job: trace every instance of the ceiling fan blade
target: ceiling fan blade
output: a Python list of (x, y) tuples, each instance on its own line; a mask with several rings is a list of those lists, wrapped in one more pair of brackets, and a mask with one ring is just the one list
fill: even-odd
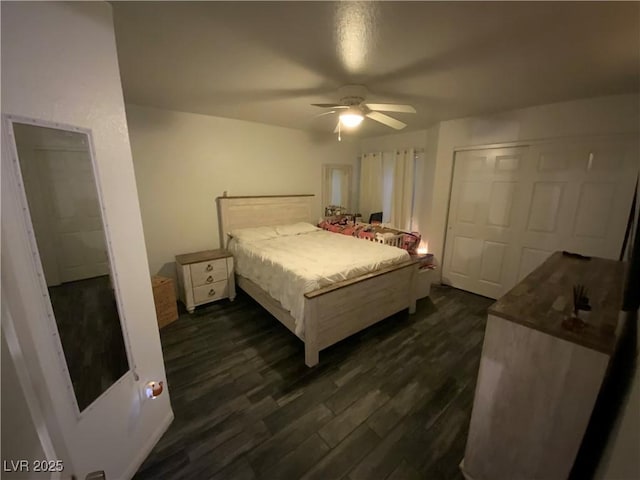
[(402, 129), (407, 126), (406, 124), (385, 114), (374, 111), (367, 113), (365, 117), (371, 118), (371, 119), (390, 127), (398, 130)]
[(338, 133), (340, 129), (340, 122), (339, 120), (333, 132), (334, 133)]
[(329, 111), (325, 112), (315, 115), (316, 118), (319, 117), (331, 114), (335, 114), (337, 112), (334, 110)]
[(324, 108), (347, 108), (349, 107), (344, 105), (338, 104), (310, 104), (313, 106)]
[(368, 103), (364, 105), (371, 110), (376, 111), (396, 112), (407, 113), (417, 113), (414, 107), (410, 105), (390, 104), (380, 104)]

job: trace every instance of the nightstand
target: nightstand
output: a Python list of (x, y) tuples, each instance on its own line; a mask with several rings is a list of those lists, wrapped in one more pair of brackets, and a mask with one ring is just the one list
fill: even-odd
[(424, 298), (429, 296), (431, 287), (437, 277), (437, 276), (433, 262), (433, 254), (414, 254), (411, 258), (420, 260), (420, 265), (415, 285), (416, 291), (416, 298), (419, 299)]
[(416, 298), (421, 299), (430, 296), (431, 285), (434, 283), (437, 276), (436, 270), (432, 268), (427, 268), (423, 267), (418, 270), (415, 287), (416, 289)]
[(196, 306), (227, 298), (233, 301), (236, 294), (235, 290), (234, 267), (233, 257), (226, 249), (216, 249), (179, 255), (175, 256), (180, 298), (186, 307), (189, 313), (193, 313)]

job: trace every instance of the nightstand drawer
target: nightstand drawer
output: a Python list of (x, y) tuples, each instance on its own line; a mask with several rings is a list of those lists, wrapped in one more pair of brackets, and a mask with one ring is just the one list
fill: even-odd
[(198, 304), (224, 298), (228, 296), (228, 282), (225, 278), (225, 280), (193, 288), (194, 302)]
[(192, 284), (195, 287), (211, 284), (219, 281), (226, 280), (228, 275), (226, 259), (218, 259), (210, 261), (192, 264), (190, 266)]

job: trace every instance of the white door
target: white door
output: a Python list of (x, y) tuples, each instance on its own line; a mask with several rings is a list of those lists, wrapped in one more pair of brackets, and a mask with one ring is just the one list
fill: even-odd
[(554, 251), (565, 250), (586, 255), (617, 259), (620, 253), (638, 168), (638, 154), (634, 142), (617, 138), (597, 138), (545, 142), (529, 146), (457, 152), (455, 159), (443, 268), (443, 281), (455, 287), (493, 298), (501, 296), (538, 266)]
[(98, 197), (91, 167), (91, 162), (86, 152), (65, 150), (37, 150), (37, 158), (40, 173), (47, 177), (43, 183), (50, 186), (49, 197), (50, 214), (49, 220), (52, 224), (57, 246), (57, 260), (61, 282), (67, 282), (109, 274), (109, 267)]
[(522, 219), (519, 213), (523, 209), (522, 196), (518, 194), (522, 187), (521, 170), (524, 164), (527, 147), (469, 151), (456, 154), (451, 197), (443, 273), (443, 281), (456, 287), (494, 298), (514, 284), (515, 276), (513, 265), (517, 263), (518, 232), (522, 227)]
[(109, 266), (99, 202), (88, 153), (84, 150), (36, 148), (30, 151), (22, 148), (21, 155), (29, 155), (29, 162), (23, 162), (23, 177), (29, 201), (32, 221), (34, 226), (46, 279), (49, 286), (109, 274)]
[[(91, 304), (76, 317), (66, 317), (70, 322), (88, 326), (74, 340), (82, 346), (81, 353), (98, 352), (96, 360), (83, 369), (91, 386), (97, 384), (102, 388), (80, 407), (75, 380), (65, 358), (68, 353), (56, 320), (59, 311), (52, 308), (51, 291), (47, 286), (20, 168), (20, 161), (15, 147), (14, 124), (51, 130), (53, 125), (6, 115), (2, 131), (2, 323), (13, 361), (22, 374), (20, 387), (32, 397), (28, 407), (38, 432), (50, 447), (45, 449), (47, 463), (38, 463), (56, 472), (63, 479), (83, 479), (91, 472), (104, 471), (108, 480), (132, 478), (139, 466), (173, 419), (168, 394), (142, 233), (132, 170), (96, 159), (89, 130), (55, 124), (54, 128), (66, 134), (86, 136), (88, 154), (83, 156), (71, 155), (71, 164), (83, 158), (86, 166), (84, 173), (72, 175), (75, 182), (88, 180), (92, 185), (72, 188), (96, 189), (99, 198), (98, 217), (106, 235), (106, 243), (114, 273), (110, 287), (116, 295), (110, 299), (118, 306), (115, 322), (109, 331), (123, 334), (111, 338), (125, 344), (124, 368), (106, 382), (99, 367), (109, 362), (116, 349), (112, 343), (99, 343), (105, 329), (91, 323), (97, 315), (95, 308), (104, 306), (99, 302)], [(58, 192), (61, 196), (55, 201), (67, 204), (65, 212), (95, 213), (96, 205), (84, 202), (81, 195)], [(149, 381), (165, 381), (164, 392), (156, 398), (148, 398), (146, 386)], [(114, 199), (125, 199), (121, 207), (113, 203)], [(70, 297), (67, 306), (75, 303), (77, 297)], [(27, 468), (35, 468), (31, 457)], [(82, 204), (71, 205), (71, 199)]]
[[(2, 2), (2, 119), (1, 136), (1, 280), (2, 328), (11, 323), (20, 349), (11, 350), (11, 361), (22, 366), (15, 370), (32, 385), (30, 397), (42, 411), (41, 417), (32, 416), (35, 425), (50, 436), (53, 450), (45, 449), (46, 460), (63, 460), (62, 478), (84, 480), (89, 472), (104, 470), (108, 480), (130, 478), (171, 421), (172, 413), (167, 390), (154, 400), (146, 399), (143, 386), (149, 381), (166, 379), (153, 298), (118, 65), (111, 7), (107, 2)], [(105, 230), (118, 309), (126, 339), (129, 369), (87, 408), (79, 411), (49, 301), (48, 292), (28, 210), (16, 170), (15, 146), (10, 131), (12, 122), (40, 125), (44, 128), (88, 135), (92, 162), (95, 169), (101, 207), (105, 214)], [(101, 336), (99, 330), (77, 336), (79, 345)], [(34, 460), (38, 450), (24, 448), (22, 459)], [(93, 373), (100, 362), (88, 362), (88, 371)], [(77, 315), (78, 322), (92, 318), (92, 311), (85, 316)]]

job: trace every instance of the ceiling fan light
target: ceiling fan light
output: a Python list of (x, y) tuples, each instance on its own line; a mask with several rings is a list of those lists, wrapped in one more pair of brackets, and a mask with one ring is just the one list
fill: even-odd
[(350, 109), (340, 115), (340, 122), (346, 127), (351, 128), (356, 127), (363, 121), (364, 117), (361, 112), (353, 110), (354, 109)]

